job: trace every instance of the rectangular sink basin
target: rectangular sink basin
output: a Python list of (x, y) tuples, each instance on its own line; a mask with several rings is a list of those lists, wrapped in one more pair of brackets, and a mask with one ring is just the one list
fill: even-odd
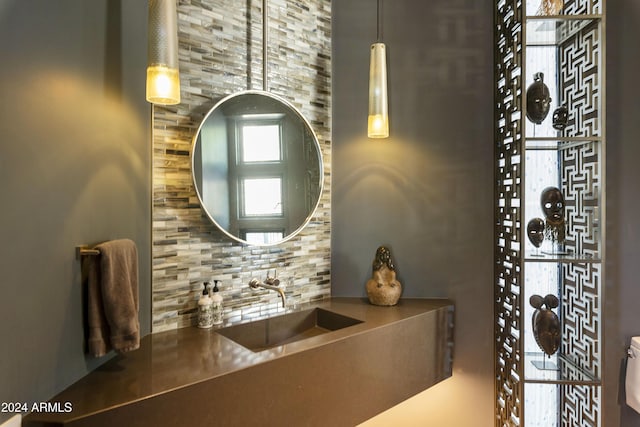
[(312, 309), (273, 317), (248, 323), (231, 326), (217, 330), (216, 332), (255, 352), (259, 352), (267, 349), (313, 337), (361, 323), (362, 321), (320, 308)]

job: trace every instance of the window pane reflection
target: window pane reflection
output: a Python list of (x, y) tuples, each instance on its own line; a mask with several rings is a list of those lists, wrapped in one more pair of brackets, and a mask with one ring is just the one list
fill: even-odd
[(282, 241), (284, 237), (283, 232), (247, 232), (245, 236), (245, 240), (249, 243), (258, 245), (263, 244), (271, 244)]
[(242, 162), (256, 162), (277, 161), (281, 161), (280, 138), (280, 126), (275, 123), (270, 125), (246, 125), (242, 126)]
[(281, 188), (281, 178), (258, 178), (254, 179), (243, 179), (243, 193), (242, 197), (244, 204), (244, 216), (267, 216), (282, 215), (283, 211)]

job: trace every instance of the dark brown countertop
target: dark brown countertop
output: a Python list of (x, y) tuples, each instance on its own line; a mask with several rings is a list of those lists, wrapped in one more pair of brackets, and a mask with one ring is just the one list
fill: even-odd
[(116, 356), (50, 400), (73, 406), (69, 413), (33, 413), (24, 418), (24, 425), (62, 425), (85, 417), (207, 381), (294, 354), (346, 339), (429, 312), (452, 307), (451, 301), (444, 299), (401, 299), (395, 307), (383, 307), (370, 305), (364, 298), (330, 298), (319, 302), (297, 306), (295, 310), (318, 307), (361, 320), (359, 324), (256, 353), (217, 333), (215, 329), (200, 329), (193, 327), (152, 334), (142, 338), (139, 350)]

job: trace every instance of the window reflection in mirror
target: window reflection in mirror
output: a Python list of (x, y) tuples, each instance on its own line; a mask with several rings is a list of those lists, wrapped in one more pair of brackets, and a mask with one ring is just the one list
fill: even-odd
[[(270, 178), (264, 177), (257, 177), (253, 178), (244, 178), (242, 182), (240, 195), (241, 199), (240, 204), (244, 209), (242, 209), (242, 217), (282, 217), (283, 213), (282, 192), (282, 179), (279, 177)], [(259, 176), (255, 175), (248, 174), (244, 176)]]
[(252, 232), (248, 231), (250, 232), (245, 232), (242, 238), (246, 241), (251, 244), (258, 245), (268, 245), (277, 243), (283, 240), (284, 237), (283, 232)]
[(265, 92), (248, 91), (228, 97), (220, 102), (207, 114), (196, 135), (192, 155), (192, 171), (198, 197), (203, 208), (211, 220), (229, 236), (243, 242), (258, 245), (271, 245), (287, 239), (303, 228), (315, 210), (322, 190), (322, 162), (319, 144), (309, 124), (294, 107), (278, 97)]
[(274, 123), (268, 118), (271, 116), (265, 116), (262, 120), (258, 118), (254, 121), (247, 123), (242, 123), (240, 127), (240, 133), (242, 153), (241, 159), (244, 163), (255, 162), (264, 162), (273, 161), (278, 162), (282, 161), (281, 148), (281, 127), (280, 123)]

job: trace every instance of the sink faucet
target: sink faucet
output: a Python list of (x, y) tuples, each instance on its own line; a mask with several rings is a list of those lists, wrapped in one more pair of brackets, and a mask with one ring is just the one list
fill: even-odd
[(257, 289), (262, 288), (278, 292), (282, 300), (282, 304), (283, 308), (286, 307), (286, 297), (283, 290), (279, 286), (280, 280), (275, 277), (270, 277), (267, 272), (267, 278), (263, 284), (260, 280), (256, 278), (252, 278), (249, 283), (249, 286), (253, 289)]

